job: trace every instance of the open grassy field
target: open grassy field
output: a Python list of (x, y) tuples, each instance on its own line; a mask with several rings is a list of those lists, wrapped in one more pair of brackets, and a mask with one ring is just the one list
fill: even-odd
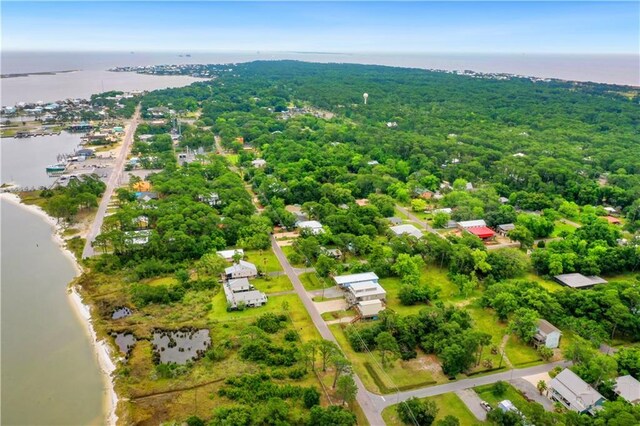
[(554, 224), (554, 230), (550, 237), (557, 237), (561, 236), (564, 232), (570, 234), (574, 233), (577, 228), (574, 226), (570, 224), (568, 224), (559, 220), (557, 220)]
[(270, 248), (267, 250), (247, 250), (244, 252), (246, 260), (250, 262), (255, 264), (257, 267), (262, 269), (265, 273), (272, 272), (283, 271), (279, 263), (277, 258)]
[[(287, 259), (289, 259), (289, 255), (293, 253), (295, 251), (293, 247), (291, 246), (282, 246), (281, 248)], [(306, 266), (302, 263), (294, 263), (290, 261), (290, 262), (293, 267), (297, 267), (301, 268)]]
[(529, 367), (535, 365), (542, 364), (543, 362), (535, 349), (531, 346), (523, 343), (515, 335), (510, 335), (505, 348), (506, 355), (516, 368)]
[(267, 294), (288, 291), (292, 291), (293, 289), (292, 283), (286, 275), (279, 275), (277, 276), (268, 276), (260, 278), (252, 279), (251, 282), (258, 290), (262, 291)]
[[(436, 417), (436, 422), (449, 415), (456, 416), (459, 420), (461, 426), (472, 426), (484, 424), (477, 420), (464, 403), (455, 393), (448, 393), (423, 399), (435, 402), (438, 409), (438, 413)], [(387, 425), (402, 425), (403, 423), (397, 415), (397, 404), (385, 408), (382, 414), (384, 420)]]
[(529, 273), (523, 278), (529, 281), (533, 281), (538, 283), (547, 290), (551, 292), (561, 291), (565, 287), (558, 283), (554, 281), (545, 279), (539, 276), (534, 273)]

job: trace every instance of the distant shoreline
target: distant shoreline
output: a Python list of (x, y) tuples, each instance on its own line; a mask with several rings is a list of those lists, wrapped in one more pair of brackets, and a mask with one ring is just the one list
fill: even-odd
[(77, 72), (79, 70), (62, 70), (60, 71), (50, 71), (38, 72), (18, 73), (2, 74), (1, 73), (0, 78), (4, 79), (5, 78), (11, 78), (26, 77), (40, 75), (53, 75), (60, 74)]

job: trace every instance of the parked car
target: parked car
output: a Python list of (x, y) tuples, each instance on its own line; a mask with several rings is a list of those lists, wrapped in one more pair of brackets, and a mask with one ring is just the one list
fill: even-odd
[(487, 412), (492, 410), (492, 408), (489, 403), (488, 403), (485, 401), (481, 401), (480, 404), (485, 411), (487, 411)]

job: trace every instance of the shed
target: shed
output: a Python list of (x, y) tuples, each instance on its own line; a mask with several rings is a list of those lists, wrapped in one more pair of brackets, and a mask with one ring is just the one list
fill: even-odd
[(232, 261), (234, 256), (237, 252), (242, 258), (244, 256), (244, 252), (243, 249), (229, 249), (231, 250), (227, 250), (217, 251), (216, 254), (217, 254), (224, 259), (228, 261)]
[(368, 300), (362, 301), (357, 303), (356, 307), (362, 318), (373, 318), (378, 316), (379, 312), (385, 309), (384, 308), (382, 301), (377, 299), (372, 300)]

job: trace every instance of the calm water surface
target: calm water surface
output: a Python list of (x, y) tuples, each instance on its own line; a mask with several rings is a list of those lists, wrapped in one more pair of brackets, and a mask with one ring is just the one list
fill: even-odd
[(2, 291), (1, 306), (2, 366), (0, 376), (2, 384), (0, 423), (4, 425), (58, 425), (103, 424), (103, 383), (89, 338), (72, 309), (66, 290), (67, 283), (74, 277), (74, 268), (52, 239), (52, 227), (38, 216), (2, 199), (0, 203), (1, 223), (1, 273)]

